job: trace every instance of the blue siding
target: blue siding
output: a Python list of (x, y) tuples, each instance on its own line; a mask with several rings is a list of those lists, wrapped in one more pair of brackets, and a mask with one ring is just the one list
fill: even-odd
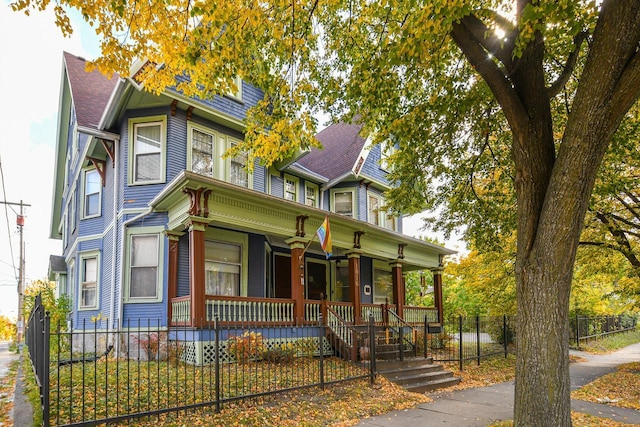
[(377, 181), (380, 181), (386, 185), (388, 185), (387, 177), (387, 172), (381, 169), (380, 165), (381, 153), (381, 146), (376, 144), (371, 150), (360, 172), (360, 173), (372, 178)]
[(249, 234), (248, 275), (248, 287), (247, 296), (252, 297), (265, 297), (265, 288), (264, 284), (265, 274), (265, 239), (263, 235)]
[(257, 160), (254, 162), (253, 181), (253, 189), (260, 192), (265, 193), (267, 192), (267, 184), (266, 180), (268, 175), (267, 167), (261, 166)]
[[(360, 267), (361, 289), (361, 302), (367, 304), (371, 304), (373, 301), (373, 264), (372, 259), (368, 257), (362, 256), (360, 260)], [(364, 295), (364, 285), (370, 285), (372, 291), (370, 295)]]
[(283, 196), (284, 198), (284, 182), (282, 177), (280, 176), (271, 175), (271, 195), (282, 198)]

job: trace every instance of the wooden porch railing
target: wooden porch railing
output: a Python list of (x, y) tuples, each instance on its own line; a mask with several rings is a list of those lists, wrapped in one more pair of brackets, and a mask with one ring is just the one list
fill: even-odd
[[(206, 322), (211, 322), (217, 317), (218, 321), (228, 323), (250, 322), (255, 323), (274, 323), (291, 324), (296, 322), (295, 313), (295, 300), (290, 299), (261, 298), (222, 296), (207, 296), (205, 303)], [(171, 326), (192, 326), (190, 296), (182, 296), (171, 299)], [(361, 317), (362, 323), (368, 322), (369, 314), (373, 315), (375, 324), (387, 324), (390, 320), (387, 311), (396, 313), (396, 305), (388, 304), (362, 304)], [(426, 315), (428, 323), (436, 323), (438, 318), (438, 312), (436, 308), (404, 306), (404, 322), (414, 325), (418, 324), (422, 325)], [(351, 324), (355, 323), (354, 315), (355, 311), (352, 303), (331, 301), (326, 301), (326, 306), (347, 323)], [(322, 311), (322, 305), (320, 300), (304, 300), (304, 323), (318, 323)]]

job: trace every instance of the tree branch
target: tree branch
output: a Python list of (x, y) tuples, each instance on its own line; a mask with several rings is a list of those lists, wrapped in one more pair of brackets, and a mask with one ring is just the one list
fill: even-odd
[(471, 21), (470, 26), (474, 23), (477, 18), (467, 15), (458, 22), (454, 23), (451, 33), (451, 37), (463, 53), (469, 62), (482, 77), (489, 86), (501, 107), (513, 131), (519, 133), (523, 133), (526, 128), (528, 115), (526, 109), (522, 104), (513, 87), (512, 83), (506, 75), (488, 55), (487, 52), (471, 31), (465, 25), (467, 21)]
[(551, 98), (555, 97), (566, 84), (574, 70), (583, 41), (589, 36), (588, 32), (579, 32), (574, 38), (574, 49), (568, 56), (562, 72), (556, 81), (551, 84), (547, 89), (547, 96)]

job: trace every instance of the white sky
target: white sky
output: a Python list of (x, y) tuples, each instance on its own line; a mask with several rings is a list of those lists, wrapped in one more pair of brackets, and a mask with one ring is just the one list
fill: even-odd
[[(51, 12), (33, 12), (29, 17), (11, 10), (8, 1), (2, 0), (0, 6), (0, 81), (2, 85), (2, 100), (0, 104), (0, 159), (4, 180), (4, 191), (0, 185), (0, 201), (21, 202), (32, 206), (25, 208), (24, 238), (25, 242), (25, 284), (47, 277), (49, 254), (61, 255), (61, 241), (48, 239), (50, 226), (56, 127), (63, 50), (92, 59), (98, 54), (97, 38), (91, 32), (83, 31), (83, 37), (77, 29), (71, 38), (63, 38), (60, 31), (54, 24), (55, 20)], [(16, 221), (19, 206), (7, 206), (0, 204), (0, 314), (13, 318), (17, 317), (17, 283), (20, 247)]]
[[(2, 85), (2, 98), (0, 102), (0, 159), (4, 180), (4, 190), (0, 185), (0, 201), (21, 202), (32, 205), (25, 208), (24, 238), (25, 242), (25, 283), (46, 278), (50, 254), (61, 255), (61, 241), (48, 239), (50, 226), (57, 114), (61, 75), (63, 50), (90, 59), (95, 59), (100, 52), (97, 39), (90, 27), (77, 17), (71, 16), (75, 34), (70, 38), (65, 38), (54, 24), (55, 20), (50, 10), (45, 12), (34, 12), (29, 16), (11, 11), (8, 0), (0, 0), (0, 81)], [(0, 205), (0, 314), (16, 319), (17, 315), (17, 283), (19, 260), (19, 234), (15, 219), (20, 207)], [(420, 229), (422, 223), (418, 215), (404, 222), (405, 234), (417, 236), (425, 234)], [(462, 248), (456, 240), (446, 244), (453, 250)]]

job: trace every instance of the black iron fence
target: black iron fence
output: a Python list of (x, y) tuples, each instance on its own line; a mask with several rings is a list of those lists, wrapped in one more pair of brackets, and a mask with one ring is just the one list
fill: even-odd
[(435, 330), (425, 323), (417, 338), (418, 352), (432, 357), (435, 363), (458, 364), (459, 369), (463, 371), (465, 363), (474, 362), (480, 364), (482, 359), (499, 355), (506, 357), (515, 338), (515, 318), (504, 316), (486, 316), (464, 317), (460, 316), (456, 318), (447, 319), (439, 330)]
[(208, 329), (164, 328), (156, 321), (128, 322), (116, 330), (109, 330), (107, 323), (101, 320), (71, 326), (68, 332), (57, 326), (49, 333), (48, 318), (44, 312), (34, 311), (28, 330), (28, 348), (41, 391), (43, 406), (43, 425), (48, 426), (88, 426), (111, 423), (205, 407), (211, 407), (218, 411), (229, 402), (310, 387), (324, 387), (329, 384), (365, 378), (375, 380), (375, 365), (370, 359), (375, 354), (374, 325), (363, 325), (350, 343), (359, 351), (344, 350), (345, 344), (323, 324), (305, 326), (241, 324), (229, 326), (216, 323)]
[(636, 330), (637, 326), (637, 316), (625, 314), (616, 316), (583, 316), (577, 315), (571, 319), (571, 328), (574, 333), (571, 341), (579, 348), (582, 343), (601, 338), (609, 335)]

